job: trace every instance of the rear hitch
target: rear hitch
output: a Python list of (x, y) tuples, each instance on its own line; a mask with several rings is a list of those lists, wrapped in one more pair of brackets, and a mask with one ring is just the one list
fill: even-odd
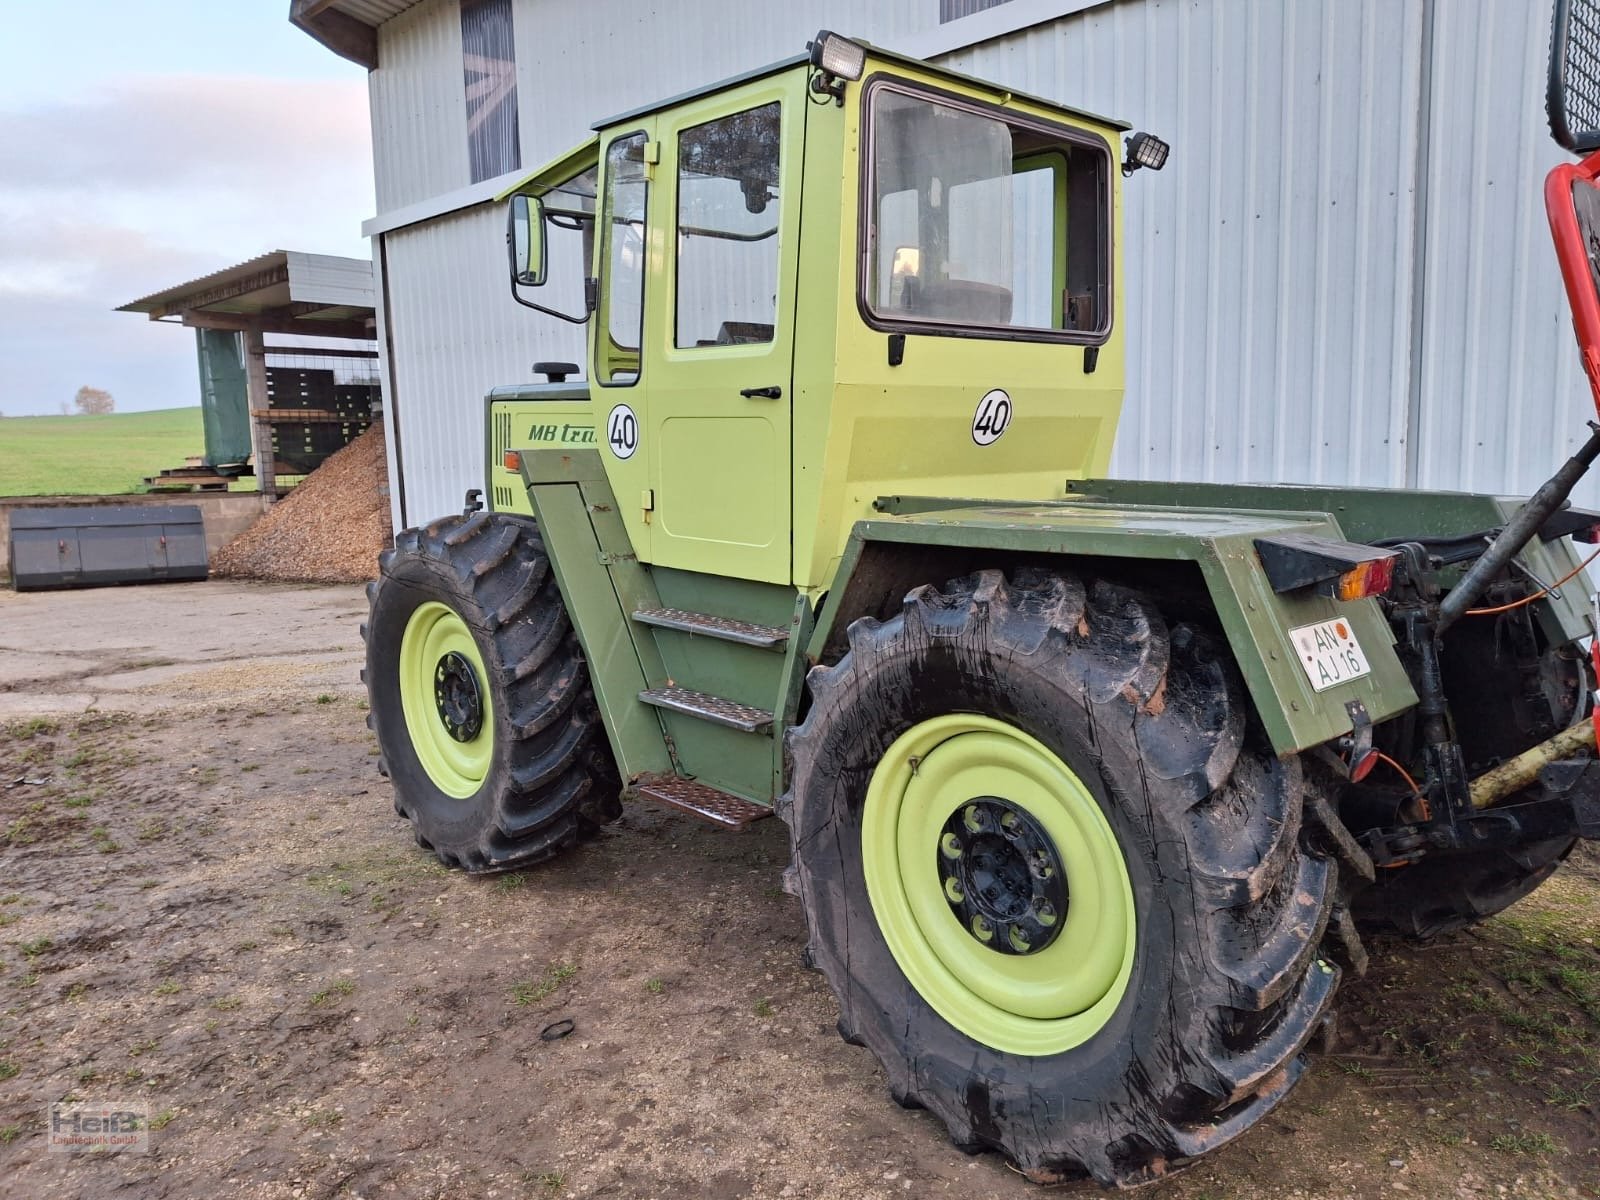
[[(1587, 719), (1470, 781), (1468, 808), (1463, 812), (1447, 805), (1425, 822), (1369, 831), (1360, 840), (1379, 867), (1404, 865), (1430, 854), (1465, 852), (1566, 837), (1600, 839), (1600, 759), (1595, 758), (1595, 728)], [(1535, 788), (1537, 797), (1514, 805), (1498, 805), (1502, 799)]]

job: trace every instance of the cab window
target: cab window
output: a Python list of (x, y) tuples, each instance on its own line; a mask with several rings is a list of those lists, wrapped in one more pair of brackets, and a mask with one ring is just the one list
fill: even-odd
[(602, 291), (596, 342), (595, 380), (604, 385), (632, 385), (639, 378), (646, 256), (645, 231), (648, 202), (648, 185), (644, 168), (644, 153), (647, 137), (643, 131), (613, 140), (607, 149), (601, 231), (605, 287)]
[(685, 129), (678, 139), (675, 329), (675, 346), (682, 348), (770, 343), (774, 335), (779, 254), (778, 240), (780, 105), (775, 102)]
[(1044, 122), (1032, 122), (904, 85), (880, 81), (868, 91), (868, 173), (862, 307), (874, 325), (939, 332), (1085, 342), (1103, 341), (1110, 329), (1110, 153), (1104, 141)]

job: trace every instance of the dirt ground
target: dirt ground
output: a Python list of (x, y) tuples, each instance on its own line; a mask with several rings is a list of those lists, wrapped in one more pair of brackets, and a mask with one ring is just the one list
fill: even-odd
[[(834, 1004), (820, 975), (802, 968), (803, 915), (778, 884), (788, 850), (778, 821), (732, 836), (665, 812), (635, 809), (596, 842), (545, 868), (484, 880), (448, 873), (414, 847), (376, 770), (358, 682), (360, 590), (211, 583), (0, 598), (0, 1197), (392, 1197), (843, 1198), (1095, 1196), (1085, 1185), (1045, 1189), (1024, 1182), (995, 1155), (962, 1156), (927, 1114), (896, 1109), (870, 1056), (836, 1037)], [(1475, 930), (1424, 947), (1377, 943), (1372, 972), (1341, 992), (1343, 1042), (1276, 1113), (1234, 1145), (1144, 1195), (1170, 1200), (1270, 1197), (1600, 1197), (1600, 856), (1586, 853), (1525, 904)], [(149, 1155), (47, 1152), (46, 1107), (63, 1098), (144, 1101), (152, 1113)], [(540, 1031), (569, 1018), (572, 1035), (544, 1042)]]

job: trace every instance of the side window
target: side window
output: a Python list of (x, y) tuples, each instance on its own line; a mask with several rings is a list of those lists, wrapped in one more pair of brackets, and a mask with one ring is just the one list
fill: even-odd
[[(1059, 298), (1064, 285), (1062, 221), (1060, 155), (1016, 160), (1008, 181), (988, 180), (951, 186), (949, 193), (952, 273), (968, 278), (978, 277), (983, 262), (997, 264), (997, 281), (1009, 291), (1011, 300), (1010, 323), (1021, 327), (1062, 328)], [(1002, 245), (993, 231), (1004, 229), (1004, 222), (985, 222), (982, 215), (1002, 205), (1009, 207), (1009, 241)]]
[(683, 130), (678, 139), (675, 342), (678, 348), (767, 343), (774, 339), (779, 251), (778, 247), (780, 104), (775, 102)]
[(649, 192), (643, 164), (647, 135), (641, 132), (614, 140), (606, 151), (605, 190), (602, 223), (604, 275), (596, 350), (595, 378), (600, 384), (631, 385), (639, 378), (646, 252), (645, 233)]
[(1017, 164), (1012, 180), (1012, 263), (1013, 321), (1020, 326), (1062, 328), (1059, 298), (1064, 282), (1061, 221), (1062, 209), (1058, 205), (1059, 173), (1050, 159), (1036, 165)]

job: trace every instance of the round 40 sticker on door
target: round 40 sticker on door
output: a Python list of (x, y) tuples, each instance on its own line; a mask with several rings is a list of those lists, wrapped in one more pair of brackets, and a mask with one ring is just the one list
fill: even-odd
[(620, 459), (630, 459), (635, 452), (639, 442), (639, 428), (637, 419), (631, 407), (625, 404), (617, 404), (611, 409), (606, 422), (606, 441), (614, 455)]
[(979, 446), (987, 446), (998, 440), (1011, 423), (1013, 412), (1012, 404), (1008, 393), (1001, 389), (993, 389), (983, 396), (976, 409), (971, 429), (972, 440)]

